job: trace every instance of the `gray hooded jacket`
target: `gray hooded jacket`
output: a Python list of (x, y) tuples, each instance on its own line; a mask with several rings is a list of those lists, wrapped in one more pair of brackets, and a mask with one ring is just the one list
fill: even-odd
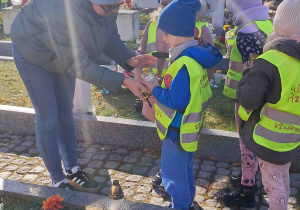
[(34, 64), (40, 66), (44, 69), (51, 72), (63, 74), (67, 73), (75, 77), (100, 87), (104, 87), (112, 91), (117, 92), (124, 80), (124, 75), (112, 71), (98, 65), (100, 57), (102, 53), (114, 60), (125, 69), (129, 71), (134, 69), (125, 62), (135, 55), (125, 44), (120, 38), (117, 28), (116, 22), (117, 14), (113, 14), (108, 17), (103, 17), (99, 15), (93, 10), (91, 1), (85, 0), (35, 0), (33, 4), (27, 4), (17, 16), (14, 21), (11, 28), (11, 38), (14, 45), (18, 48), (25, 59)]

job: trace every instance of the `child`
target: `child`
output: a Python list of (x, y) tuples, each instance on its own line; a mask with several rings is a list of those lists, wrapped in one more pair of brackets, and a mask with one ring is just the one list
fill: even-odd
[(244, 115), (239, 111), (240, 116), (245, 121), (241, 124), (240, 133), (243, 143), (257, 156), (262, 176), (262, 180), (265, 190), (268, 194), (269, 209), (274, 210), (286, 210), (288, 203), (290, 183), (289, 182), (289, 170), (292, 158), (296, 156), (296, 149), (300, 142), (300, 100), (298, 100), (300, 96), (300, 19), (299, 10), (300, 12), (300, 0), (285, 0), (278, 7), (274, 20), (274, 31), (270, 36), (267, 43), (264, 47), (264, 54), (258, 58), (251, 69), (244, 72), (237, 91), (237, 98), (242, 107), (248, 110), (253, 110), (249, 118), (248, 115)]
[(207, 74), (204, 68), (211, 68), (222, 60), (222, 54), (215, 48), (208, 44), (201, 46), (198, 45), (198, 40), (194, 40), (194, 33), (196, 17), (196, 13), (201, 7), (199, 0), (174, 0), (161, 13), (158, 20), (158, 27), (164, 32), (164, 40), (171, 46), (170, 53), (170, 65), (167, 71), (161, 86), (155, 86), (149, 83), (143, 83), (152, 91), (153, 95), (156, 99), (155, 110), (156, 125), (159, 136), (163, 141), (162, 152), (162, 179), (163, 185), (168, 193), (172, 198), (172, 207), (178, 209), (186, 210), (193, 209), (192, 205), (195, 194), (195, 185), (193, 163), (194, 153), (197, 149), (198, 138), (200, 133), (206, 109), (212, 94), (208, 83)]
[[(266, 41), (268, 36), (273, 31), (272, 23), (268, 19), (268, 14), (269, 10), (268, 7), (263, 5), (261, 0), (227, 0), (226, 4), (228, 11), (232, 12), (233, 14), (234, 25), (236, 26), (235, 34), (236, 36), (230, 56), (229, 70), (228, 70), (225, 82), (224, 90), (224, 94), (236, 101), (236, 90), (240, 79), (241, 79), (243, 70), (248, 68), (248, 62), (251, 55), (255, 54), (259, 55), (263, 53), (263, 46)], [(255, 177), (258, 167), (257, 157), (248, 149), (243, 144), (241, 138), (239, 138), (242, 161), (242, 177), (232, 177), (230, 181), (234, 185), (239, 186), (234, 192), (225, 194), (223, 200), (226, 206), (232, 206), (234, 207), (239, 206), (251, 208), (255, 207), (255, 191), (257, 188), (255, 184)], [(239, 103), (235, 102), (235, 116), (237, 129), (239, 128), (240, 120), (238, 113)]]

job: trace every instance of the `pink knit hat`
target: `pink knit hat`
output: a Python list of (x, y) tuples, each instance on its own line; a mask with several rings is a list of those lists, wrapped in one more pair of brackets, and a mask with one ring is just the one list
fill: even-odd
[(234, 13), (236, 13), (250, 8), (255, 7), (262, 6), (262, 0), (226, 0), (226, 6), (228, 11)]
[(284, 0), (278, 7), (274, 20), (274, 30), (277, 35), (284, 37), (300, 37), (300, 13), (299, 15), (300, 9), (300, 0)]

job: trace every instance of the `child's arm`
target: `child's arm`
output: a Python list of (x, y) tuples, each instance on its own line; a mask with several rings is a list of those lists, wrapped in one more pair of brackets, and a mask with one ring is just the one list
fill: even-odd
[(175, 110), (184, 110), (189, 103), (190, 99), (190, 86), (189, 75), (187, 70), (185, 66), (180, 70), (179, 71), (171, 84), (170, 89), (165, 89), (158, 86), (154, 87), (152, 92), (154, 97), (161, 103), (166, 106)]

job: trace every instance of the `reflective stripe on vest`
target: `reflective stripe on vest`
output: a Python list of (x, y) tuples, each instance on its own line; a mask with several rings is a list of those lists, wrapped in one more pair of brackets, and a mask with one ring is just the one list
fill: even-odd
[[(226, 76), (223, 94), (229, 97), (229, 98), (236, 99), (236, 95), (237, 85), (241, 79), (242, 77), (243, 67), (244, 69), (243, 64), (242, 57), (237, 47), (236, 40), (236, 38), (238, 34), (238, 32), (237, 32), (233, 46), (233, 48), (230, 55), (230, 64), (229, 69)], [(243, 27), (245, 27), (250, 24), (255, 23), (261, 31), (262, 31), (269, 36), (269, 34), (273, 31), (273, 27), (271, 21), (267, 20), (265, 21), (255, 21), (248, 24)]]
[(300, 92), (300, 74), (299, 70), (300, 66), (300, 60), (296, 59), (276, 50), (271, 50), (258, 57), (266, 60), (276, 66), (280, 75), (282, 90), (280, 99), (276, 104), (266, 103), (262, 109), (260, 116), (260, 120), (255, 127), (253, 134), (253, 138), (256, 143), (271, 150), (279, 152), (287, 152), (296, 148), (300, 143)]
[(254, 110), (247, 110), (243, 107), (240, 105), (238, 110), (238, 114), (243, 121), (248, 121), (248, 120), (250, 116), (253, 111)]
[[(170, 66), (166, 73), (166, 75), (162, 84), (161, 87), (166, 89), (166, 83), (171, 84), (167, 81), (174, 79), (178, 72), (184, 64), (186, 66), (189, 74), (190, 80), (190, 88), (191, 96), (190, 101), (184, 112), (181, 123), (180, 130), (180, 137), (181, 145), (183, 149), (189, 152), (193, 152), (197, 150), (198, 138), (199, 137), (205, 113), (205, 111), (208, 107), (209, 101), (212, 95), (208, 80), (207, 73), (200, 64), (191, 58), (186, 56), (183, 56), (173, 62)], [(157, 130), (159, 136), (161, 140), (165, 139), (170, 125), (176, 115), (177, 111), (167, 107), (157, 101), (156, 100), (155, 107), (155, 114)]]
[(235, 31), (237, 27), (233, 28), (235, 29), (229, 31), (228, 33), (227, 44), (231, 46), (234, 44), (235, 37), (234, 32)]
[[(148, 37), (146, 49), (146, 53), (152, 55), (152, 53), (157, 52), (157, 45), (156, 41), (157, 31), (157, 23), (156, 21), (152, 21), (149, 26), (148, 31)], [(162, 78), (165, 74), (165, 73), (167, 70), (169, 62), (169, 58), (166, 58), (166, 60), (164, 64), (163, 70), (162, 71), (161, 76)], [(156, 76), (157, 73), (158, 75), (158, 65), (156, 61), (156, 64), (152, 65), (151, 66), (152, 70)]]

